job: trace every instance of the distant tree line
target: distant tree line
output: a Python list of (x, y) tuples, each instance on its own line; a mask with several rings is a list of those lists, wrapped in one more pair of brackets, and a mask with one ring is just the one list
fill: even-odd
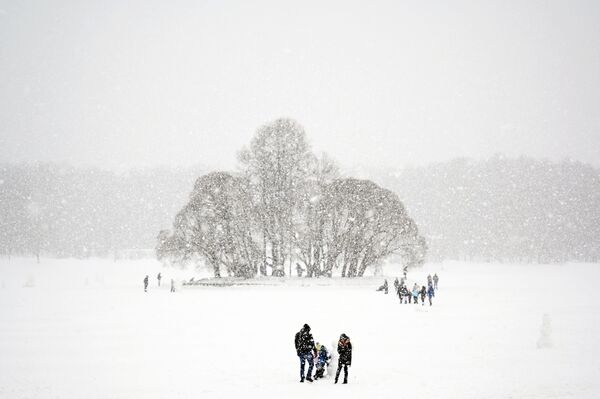
[(371, 176), (374, 180), (386, 185), (399, 194), (416, 220), (429, 245), (428, 260), (438, 261), (448, 259), (494, 262), (557, 263), (571, 261), (600, 262), (600, 171), (589, 165), (568, 160), (557, 162), (527, 158), (508, 158), (498, 155), (486, 160), (457, 159), (422, 167), (407, 168), (396, 173), (379, 171)]
[(0, 255), (11, 256), (87, 257), (96, 256), (117, 258), (121, 257), (152, 256), (157, 230), (171, 222), (172, 216), (186, 199), (185, 192), (199, 172), (199, 168), (180, 170), (158, 168), (118, 173), (92, 168), (74, 168), (67, 165), (66, 164), (0, 165)]
[(260, 128), (248, 148), (239, 153), (240, 173), (214, 172), (202, 176), (196, 181), (188, 203), (176, 215), (172, 231), (163, 231), (159, 233), (156, 251), (158, 259), (173, 262), (184, 262), (200, 258), (213, 269), (215, 276), (220, 277), (223, 271), (232, 276), (249, 277), (257, 274), (283, 276), (294, 271), (309, 277), (325, 275), (330, 277), (337, 270), (342, 277), (362, 276), (369, 267), (379, 264), (391, 254), (399, 254), (407, 267), (422, 264), (425, 258), (426, 243), (396, 194), (379, 186), (371, 181), (340, 177), (336, 165), (325, 156), (317, 157), (310, 150), (303, 128), (293, 120), (279, 119)]
[[(600, 172), (592, 166), (573, 161), (553, 162), (528, 158), (508, 158), (497, 156), (484, 160), (457, 159), (425, 166), (395, 170), (361, 171), (361, 175), (397, 194), (419, 227), (419, 232), (427, 241), (427, 261), (450, 259), (495, 262), (600, 262)], [(0, 256), (104, 257), (153, 256), (156, 243), (156, 232), (173, 224), (175, 215), (191, 203), (190, 188), (203, 172), (201, 168), (172, 169), (156, 168), (119, 173), (93, 168), (78, 168), (55, 163), (51, 164), (19, 165), (0, 164)], [(258, 267), (260, 272), (267, 273), (265, 265), (290, 266), (289, 252), (293, 254), (292, 271), (300, 264), (305, 273), (326, 273), (332, 263), (324, 266), (326, 252), (320, 250), (324, 241), (341, 237), (330, 226), (345, 228), (351, 225), (333, 224), (333, 219), (322, 218), (319, 210), (352, 205), (332, 202), (334, 193), (350, 191), (340, 182), (344, 174), (326, 157), (309, 156), (305, 176), (292, 182), (306, 182), (293, 189), (294, 195), (283, 198), (297, 202), (292, 214), (266, 212), (274, 205), (273, 199), (290, 194), (277, 192), (276, 185), (292, 184), (261, 169), (265, 179), (257, 179), (251, 146), (241, 153), (240, 172), (202, 176), (192, 193), (205, 193), (209, 185), (218, 184), (226, 187), (225, 193), (238, 199), (250, 196), (246, 201), (259, 210), (250, 212), (236, 205), (226, 212), (234, 212), (235, 220), (250, 218), (252, 240), (248, 250), (255, 251), (249, 268)], [(171, 253), (162, 260), (187, 262), (201, 259), (197, 253)], [(365, 186), (365, 192), (387, 191), (357, 179), (348, 179), (347, 184)], [(337, 240), (331, 248), (347, 255), (352, 248)], [(409, 263), (405, 256), (420, 258), (419, 254), (407, 254), (390, 260)], [(357, 259), (340, 255), (338, 260), (340, 274), (345, 260)], [(162, 232), (161, 239), (173, 236), (177, 228), (173, 227), (170, 232)], [(360, 266), (346, 263), (346, 271), (360, 270)], [(256, 189), (264, 193), (264, 202), (257, 202)], [(352, 198), (340, 197), (336, 200), (349, 202)], [(293, 235), (284, 226), (293, 225)], [(222, 256), (233, 257), (230, 250)], [(245, 248), (236, 244), (227, 248)]]

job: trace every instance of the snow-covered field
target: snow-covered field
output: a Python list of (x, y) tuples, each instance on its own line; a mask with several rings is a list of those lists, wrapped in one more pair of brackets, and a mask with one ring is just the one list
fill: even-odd
[[(433, 306), (399, 305), (396, 297), (374, 291), (381, 279), (364, 279), (349, 285), (321, 278), (317, 284), (285, 284), (277, 286), (182, 287), (174, 294), (169, 293), (168, 280), (193, 277), (193, 272), (162, 268), (151, 260), (126, 262), (59, 260), (0, 260), (0, 398), (305, 398), (310, 397), (389, 398), (600, 398), (600, 295), (595, 288), (600, 278), (600, 265), (495, 265), (456, 263), (432, 264), (409, 274), (409, 280), (423, 283), (425, 274), (438, 272), (441, 284)], [(350, 336), (354, 347), (349, 385), (334, 385), (332, 379), (300, 384), (297, 358), (293, 344), (294, 333), (305, 323), (310, 324), (316, 340), (330, 345), (342, 332)], [(544, 313), (550, 315), (552, 347), (538, 350), (537, 346)], [(150, 291), (144, 294), (141, 281), (146, 273), (150, 275)], [(161, 270), (164, 285), (157, 289), (155, 275)]]

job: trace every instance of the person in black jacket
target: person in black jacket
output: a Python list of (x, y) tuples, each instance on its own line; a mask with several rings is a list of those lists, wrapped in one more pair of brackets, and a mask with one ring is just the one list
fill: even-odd
[(344, 371), (344, 379), (343, 384), (348, 384), (348, 368), (351, 364), (352, 356), (352, 346), (349, 337), (345, 334), (341, 334), (340, 338), (338, 342), (338, 346), (337, 350), (339, 355), (337, 373), (336, 371), (335, 382), (333, 382), (337, 384), (342, 367), (343, 365)]
[(306, 377), (306, 381), (313, 382), (312, 373), (314, 362), (315, 346), (313, 338), (310, 332), (310, 327), (307, 323), (302, 328), (295, 336), (295, 346), (297, 354), (300, 360), (300, 372), (301, 378), (300, 382), (304, 382), (305, 378), (304, 373), (305, 361), (308, 362), (308, 369)]

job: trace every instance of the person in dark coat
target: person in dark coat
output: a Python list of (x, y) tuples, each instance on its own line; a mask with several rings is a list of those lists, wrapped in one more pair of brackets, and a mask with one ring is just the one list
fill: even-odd
[(158, 283), (158, 287), (160, 287), (161, 279), (162, 277), (160, 271), (157, 276)]
[(403, 284), (400, 288), (400, 298), (402, 303), (402, 299), (403, 299), (405, 304), (410, 303), (411, 294), (409, 292), (406, 286), (404, 285)]
[(402, 303), (402, 293), (401, 289), (402, 287), (398, 282), (398, 285), (396, 285), (396, 293), (398, 296), (400, 300), (400, 303)]
[(384, 284), (377, 289), (377, 291), (384, 291), (386, 295), (388, 292), (388, 283), (386, 278), (384, 281)]
[(148, 285), (149, 279), (148, 280), (148, 275), (146, 275), (143, 281), (144, 283), (144, 291), (147, 292)]
[(428, 289), (427, 290), (427, 294), (429, 301), (430, 307), (432, 304), (432, 298), (434, 295), (434, 289), (432, 285), (429, 285)]
[(349, 337), (345, 334), (341, 334), (340, 338), (338, 342), (338, 346), (337, 350), (339, 355), (337, 373), (336, 371), (335, 382), (337, 384), (342, 367), (344, 368), (344, 379), (343, 384), (348, 384), (348, 368), (351, 364), (352, 356), (352, 346)]
[(420, 295), (422, 304), (423, 306), (425, 302), (426, 292), (426, 287), (424, 286), (423, 285), (420, 291)]
[(307, 323), (302, 328), (295, 336), (295, 348), (300, 361), (300, 374), (301, 378), (300, 383), (304, 382), (305, 378), (304, 374), (305, 362), (308, 362), (308, 370), (306, 376), (306, 381), (312, 382), (312, 372), (314, 363), (315, 347), (314, 340), (310, 331), (310, 327)]

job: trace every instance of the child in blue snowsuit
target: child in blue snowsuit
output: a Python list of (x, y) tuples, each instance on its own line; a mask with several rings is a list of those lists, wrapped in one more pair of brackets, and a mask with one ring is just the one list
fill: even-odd
[(318, 343), (316, 345), (317, 354), (317, 358), (316, 371), (314, 377), (315, 380), (319, 378), (323, 378), (325, 369), (330, 361), (330, 356), (325, 346)]

